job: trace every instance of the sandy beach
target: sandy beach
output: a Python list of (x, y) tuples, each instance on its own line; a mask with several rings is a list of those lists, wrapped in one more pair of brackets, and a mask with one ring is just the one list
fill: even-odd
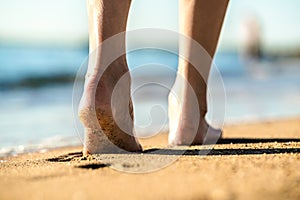
[[(300, 199), (300, 119), (285, 120), (247, 124), (226, 126), (224, 130), (224, 138), (205, 156), (208, 147), (199, 146), (191, 147), (182, 147), (173, 149), (167, 147), (167, 134), (161, 134), (151, 139), (141, 141), (146, 151), (142, 154), (112, 154), (83, 157), (81, 151), (81, 147), (62, 148), (43, 153), (37, 153), (25, 154), (14, 157), (0, 158), (0, 199), (126, 199), (229, 199)], [(165, 162), (170, 164), (162, 169), (146, 173), (135, 173), (159, 168), (160, 164)], [(130, 173), (121, 172), (122, 169)]]

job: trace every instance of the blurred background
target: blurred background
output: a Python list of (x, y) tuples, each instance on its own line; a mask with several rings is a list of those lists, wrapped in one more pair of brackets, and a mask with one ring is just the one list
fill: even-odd
[[(81, 144), (75, 129), (72, 106), (72, 94), (74, 79), (78, 70), (88, 55), (88, 33), (86, 8), (84, 0), (28, 0), (24, 1), (16, 0), (0, 0), (0, 155), (15, 154), (35, 150), (43, 150), (54, 147)], [(245, 0), (241, 1), (231, 0), (224, 25), (217, 54), (214, 61), (222, 76), (227, 97), (226, 102), (225, 124), (250, 123), (260, 121), (300, 117), (300, 14), (298, 10), (300, 6), (300, 0)], [(128, 31), (143, 28), (159, 28), (178, 31), (178, 5), (176, 0), (133, 0), (128, 23)], [(158, 101), (166, 107), (166, 91), (162, 91), (163, 95), (158, 94), (150, 100), (145, 92), (135, 98), (136, 116), (136, 124), (144, 130), (150, 124), (148, 131), (161, 126), (164, 121), (166, 113), (159, 109), (149, 116), (148, 112), (151, 107), (151, 101)], [(176, 70), (177, 66), (177, 55), (155, 50), (138, 51), (127, 55), (130, 69), (151, 63), (167, 65)], [(163, 72), (158, 68), (150, 73), (139, 73), (135, 79), (160, 75), (160, 78), (169, 80), (170, 85), (176, 74)], [(167, 45), (173, 45), (178, 42), (173, 39), (160, 41), (158, 37), (156, 42)], [(127, 45), (134, 45), (135, 40), (130, 40)], [(151, 117), (156, 120), (151, 121)]]

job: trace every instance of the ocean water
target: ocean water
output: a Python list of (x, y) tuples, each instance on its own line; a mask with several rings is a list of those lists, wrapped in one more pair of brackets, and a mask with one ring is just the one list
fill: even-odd
[[(1, 46), (0, 52), (0, 156), (9, 155), (39, 150), (44, 151), (48, 149), (63, 146), (80, 144), (82, 140), (82, 127), (77, 123), (73, 111), (72, 95), (73, 89), (73, 81), (77, 72), (85, 61), (88, 54), (86, 49), (44, 48), (14, 47), (7, 47)], [(219, 70), (223, 80), (226, 97), (225, 106), (226, 110), (225, 117), (225, 124), (250, 122), (285, 118), (300, 117), (300, 60), (283, 58), (271, 59), (245, 64), (236, 52), (218, 52), (214, 60), (215, 66)], [(138, 85), (143, 81), (163, 83), (164, 87), (144, 87), (134, 92), (134, 101), (137, 131), (141, 137), (151, 136), (150, 132), (154, 133), (166, 128), (167, 122), (167, 100), (168, 90), (174, 82), (178, 60), (177, 55), (159, 50), (148, 49), (133, 52), (127, 56), (133, 78), (133, 86)], [(221, 97), (217, 104), (225, 104)]]

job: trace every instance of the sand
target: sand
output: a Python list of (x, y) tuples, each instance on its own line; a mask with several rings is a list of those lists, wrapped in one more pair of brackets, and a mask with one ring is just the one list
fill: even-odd
[[(209, 152), (210, 146), (203, 146), (172, 148), (166, 147), (167, 135), (161, 134), (149, 140), (143, 140), (142, 142), (146, 151), (142, 154), (112, 154), (83, 157), (80, 147), (62, 148), (43, 153), (34, 153), (0, 159), (0, 199), (126, 199), (230, 199), (300, 199), (300, 119), (285, 120), (226, 126), (224, 130), (224, 139)], [(162, 163), (167, 166), (161, 169)]]

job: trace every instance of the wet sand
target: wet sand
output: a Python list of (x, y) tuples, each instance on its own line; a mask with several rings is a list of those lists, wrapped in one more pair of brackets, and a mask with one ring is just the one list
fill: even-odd
[[(81, 148), (77, 147), (57, 149), (46, 153), (38, 153), (26, 154), (15, 157), (0, 158), (0, 199), (108, 199), (232, 199), (300, 199), (300, 119), (286, 120), (229, 126), (224, 128), (224, 138), (208, 152), (209, 146), (203, 146), (172, 148), (167, 148), (167, 134), (161, 134), (151, 139), (141, 141), (146, 151), (142, 154), (111, 154), (83, 157), (81, 153)], [(139, 173), (138, 172), (154, 171), (155, 172)], [(168, 167), (160, 168), (168, 164)], [(118, 170), (130, 172), (126, 173)]]

